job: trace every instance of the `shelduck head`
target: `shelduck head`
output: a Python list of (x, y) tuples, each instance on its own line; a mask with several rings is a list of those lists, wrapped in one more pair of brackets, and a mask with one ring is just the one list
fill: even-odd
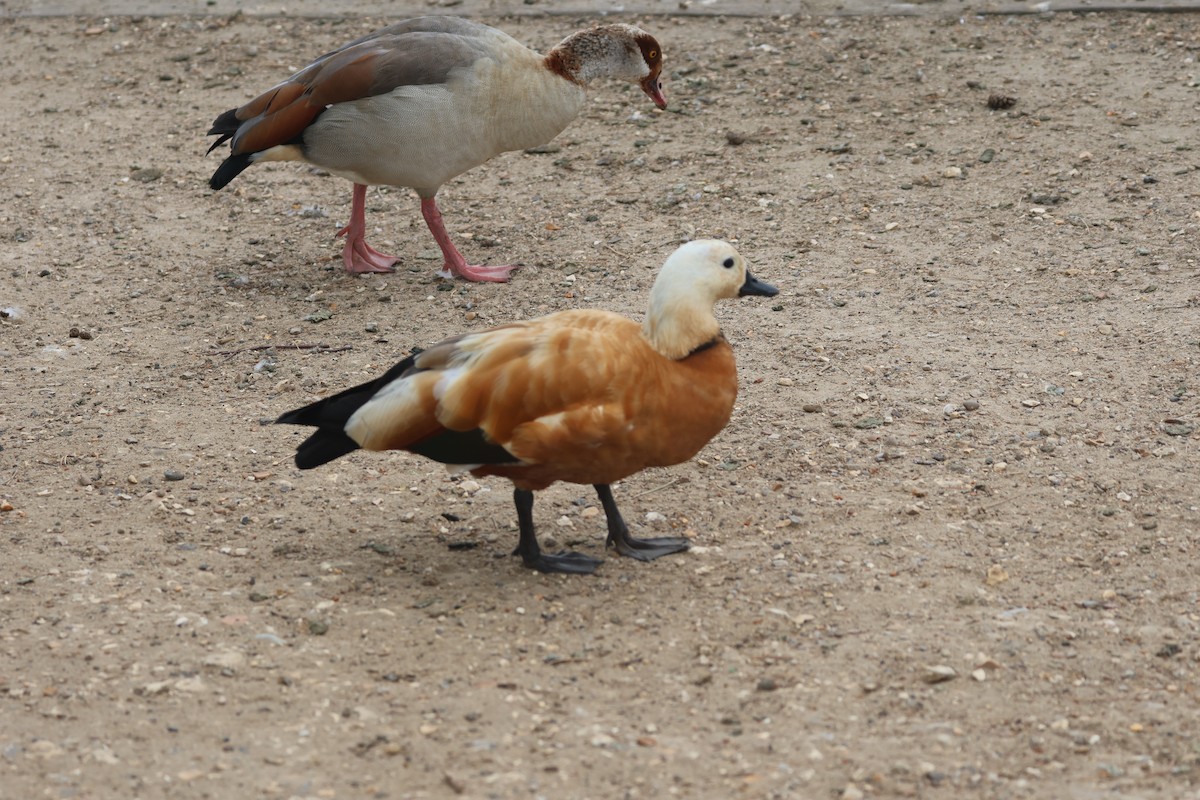
[(650, 294), (649, 308), (643, 328), (644, 334), (658, 351), (669, 358), (681, 358), (720, 335), (720, 328), (713, 314), (713, 307), (718, 300), (744, 296), (774, 296), (779, 292), (776, 287), (758, 279), (748, 269), (744, 257), (730, 244), (717, 240), (695, 240), (678, 247), (663, 264)]

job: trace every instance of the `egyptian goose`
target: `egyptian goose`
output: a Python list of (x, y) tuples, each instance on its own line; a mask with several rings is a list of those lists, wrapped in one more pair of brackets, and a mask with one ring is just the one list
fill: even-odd
[(348, 272), (390, 272), (398, 258), (375, 251), (365, 241), (365, 200), (367, 184), (412, 187), (420, 196), (422, 214), (445, 258), (442, 274), (480, 281), (504, 281), (515, 266), (469, 265), (450, 240), (434, 197), (443, 183), (503, 152), (545, 144), (563, 130), (583, 108), (586, 86), (596, 78), (610, 77), (637, 82), (659, 108), (667, 107), (660, 81), (663, 54), (655, 38), (631, 24), (609, 24), (572, 34), (543, 56), (495, 28), (453, 16), (431, 16), (406, 20), (383, 28), (327, 54), (250, 102), (217, 116), (208, 134), (219, 136), (208, 152), (231, 139), (231, 153), (211, 176), (210, 187), (218, 191), (254, 162), (299, 159), (354, 182), (350, 222), (337, 233), (346, 237), (342, 260)]
[(532, 522), (533, 492), (560, 481), (594, 485), (607, 517), (607, 544), (624, 554), (644, 561), (687, 549), (686, 538), (639, 539), (631, 537), (616, 505), (609, 485), (647, 467), (676, 465), (692, 457), (728, 423), (737, 393), (737, 377), (732, 349), (722, 334), (712, 309), (717, 299), (749, 295), (774, 296), (778, 289), (753, 277), (739, 253), (728, 243), (710, 240), (685, 243), (666, 260), (650, 293), (648, 314), (641, 325), (623, 316), (599, 310), (571, 310), (447, 339), (400, 362), (379, 378), (278, 417), (277, 422), (318, 428), (297, 448), (296, 463), (301, 470), (314, 468), (355, 450), (404, 450), (484, 476), (499, 475), (512, 480), (519, 527), (518, 553), (528, 567), (544, 572), (592, 573), (601, 561), (579, 553), (544, 554), (539, 547)]

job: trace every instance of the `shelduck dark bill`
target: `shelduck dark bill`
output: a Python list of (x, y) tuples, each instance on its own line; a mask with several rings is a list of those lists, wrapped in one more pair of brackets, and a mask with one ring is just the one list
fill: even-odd
[(254, 99), (217, 117), (208, 133), (219, 137), (208, 152), (229, 141), (230, 153), (210, 179), (211, 189), (220, 190), (250, 165), (262, 161), (305, 161), (354, 182), (350, 222), (337, 233), (347, 237), (342, 256), (345, 269), (355, 273), (392, 271), (397, 258), (372, 249), (365, 241), (365, 201), (367, 184), (412, 187), (420, 198), (422, 215), (445, 257), (442, 275), (481, 281), (505, 281), (515, 266), (469, 265), (452, 243), (434, 197), (443, 183), (503, 152), (545, 144), (569, 125), (583, 108), (586, 85), (606, 76), (636, 82), (660, 109), (667, 104), (661, 85), (662, 51), (654, 37), (633, 25), (609, 24), (572, 34), (543, 56), (499, 30), (458, 17), (432, 16), (400, 21), (332, 51)]
[(650, 293), (648, 313), (642, 325), (615, 313), (596, 310), (570, 310), (447, 339), (400, 362), (377, 379), (282, 415), (276, 422), (317, 427), (298, 448), (295, 462), (300, 469), (312, 469), (357, 449), (409, 451), (481, 476), (498, 475), (512, 480), (519, 527), (518, 553), (528, 567), (544, 572), (592, 573), (601, 561), (577, 552), (546, 554), (539, 549), (532, 518), (533, 492), (560, 481), (594, 485), (607, 516), (608, 544), (622, 554), (646, 561), (688, 548), (682, 538), (636, 539), (631, 537), (614, 501), (610, 485), (647, 467), (676, 465), (691, 458), (728, 423), (738, 392), (734, 354), (713, 313), (716, 300), (751, 295), (773, 297), (779, 290), (753, 276), (736, 250), (725, 242), (706, 240), (684, 244), (665, 261)]

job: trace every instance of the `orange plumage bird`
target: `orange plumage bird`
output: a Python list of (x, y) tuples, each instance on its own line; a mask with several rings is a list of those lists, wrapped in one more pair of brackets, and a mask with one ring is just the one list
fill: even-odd
[(688, 549), (682, 538), (634, 539), (618, 511), (609, 485), (647, 467), (675, 465), (691, 458), (728, 423), (738, 390), (734, 355), (713, 313), (716, 300), (749, 295), (774, 296), (778, 289), (753, 277), (735, 248), (724, 242), (703, 239), (682, 245), (665, 262), (651, 291), (647, 316), (642, 325), (615, 313), (596, 310), (570, 310), (447, 339), (400, 362), (380, 378), (280, 416), (279, 423), (315, 426), (317, 430), (297, 448), (296, 465), (302, 469), (314, 468), (357, 449), (404, 450), (471, 471), (476, 476), (499, 475), (512, 480), (519, 525), (518, 553), (528, 567), (544, 572), (592, 573), (601, 561), (576, 552), (549, 554), (540, 551), (532, 521), (533, 492), (560, 481), (594, 485), (607, 516), (608, 543), (623, 555), (645, 560)]

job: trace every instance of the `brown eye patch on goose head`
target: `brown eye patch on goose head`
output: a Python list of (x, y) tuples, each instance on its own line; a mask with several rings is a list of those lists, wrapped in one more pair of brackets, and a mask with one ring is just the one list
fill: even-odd
[(643, 33), (635, 38), (649, 71), (648, 75), (642, 79), (640, 83), (643, 90), (655, 103), (660, 108), (666, 108), (667, 102), (661, 86), (660, 77), (663, 61), (661, 47), (653, 36)]

